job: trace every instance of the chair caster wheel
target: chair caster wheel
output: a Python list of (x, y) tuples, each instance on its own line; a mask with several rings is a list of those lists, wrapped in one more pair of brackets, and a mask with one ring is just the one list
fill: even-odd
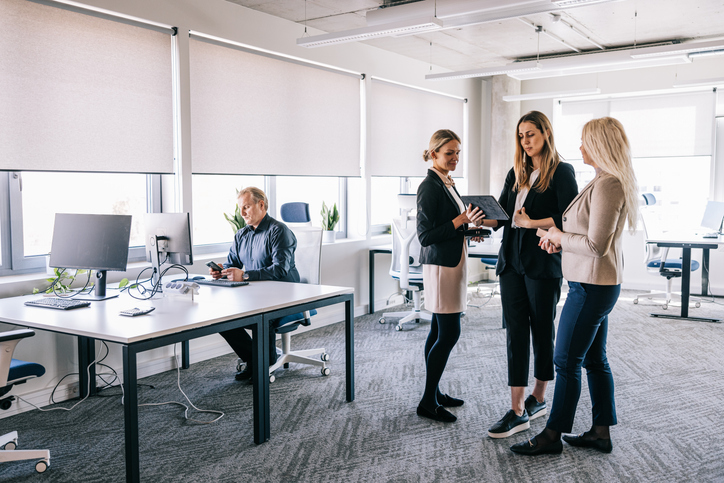
[(321, 360), (326, 362), (327, 361), (330, 359), (328, 354), (326, 353), (322, 353), (320, 357)]
[(325, 368), (322, 368), (321, 373), (323, 376), (329, 376), (331, 373), (331, 369), (327, 367), (323, 367)]
[(402, 326), (398, 325), (395, 328), (396, 331), (400, 331), (402, 330)]
[(45, 472), (49, 466), (49, 462), (46, 460), (41, 460), (36, 463), (35, 468), (36, 472), (41, 473)]
[(633, 300), (633, 304), (638, 304), (638, 298), (636, 298)]
[(17, 440), (13, 440), (5, 444), (5, 445), (3, 448), (3, 450), (10, 451), (15, 450), (17, 447)]
[(695, 305), (696, 308), (700, 308), (701, 306), (700, 302), (696, 302)]
[(275, 377), (274, 374), (270, 374), (269, 377), (269, 382), (272, 383), (275, 381)]
[(236, 371), (238, 372), (242, 372), (245, 368), (246, 364), (245, 363), (242, 359), (238, 358), (237, 360), (236, 367)]
[(381, 317), (378, 322), (381, 324), (385, 324), (386, 321), (384, 317)]
[(667, 310), (668, 308), (668, 304), (665, 304), (662, 306), (663, 310)]
[(11, 408), (12, 402), (14, 398), (13, 395), (2, 400), (0, 400), (0, 409), (5, 410), (7, 410)]

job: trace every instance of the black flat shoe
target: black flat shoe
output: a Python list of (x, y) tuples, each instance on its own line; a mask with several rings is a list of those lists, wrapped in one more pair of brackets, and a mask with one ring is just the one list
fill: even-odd
[(562, 451), (562, 443), (559, 439), (550, 443), (542, 445), (538, 444), (537, 438), (534, 438), (514, 445), (510, 447), (511, 451), (520, 454), (534, 456), (544, 454), (560, 454)]
[(462, 399), (458, 399), (445, 394), (441, 394), (441, 395), (437, 397), (438, 402), (441, 406), (446, 407), (459, 407), (465, 403)]
[(244, 369), (246, 370), (239, 372), (235, 375), (235, 379), (236, 381), (240, 381), (251, 380), (252, 375), (252, 371), (248, 369)]
[(423, 417), (431, 419), (436, 421), (449, 423), (457, 420), (456, 416), (446, 410), (441, 406), (437, 406), (435, 412), (431, 412), (424, 408), (420, 405), (418, 405), (417, 410), (417, 415)]
[(611, 453), (613, 448), (611, 439), (584, 439), (585, 432), (575, 436), (563, 435), (562, 438), (569, 444), (576, 447), (581, 447), (592, 448), (605, 453)]

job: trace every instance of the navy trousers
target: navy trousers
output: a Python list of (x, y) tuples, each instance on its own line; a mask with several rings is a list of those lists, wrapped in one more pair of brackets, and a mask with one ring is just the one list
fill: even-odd
[(569, 282), (569, 292), (560, 317), (555, 346), (554, 361), (557, 376), (552, 406), (546, 428), (563, 433), (571, 433), (581, 390), (581, 366), (586, 367), (589, 390), (592, 403), (593, 425), (600, 426), (611, 426), (617, 424), (614, 396), (614, 383), (606, 354), (608, 315), (615, 305), (620, 293), (620, 285), (608, 286)]

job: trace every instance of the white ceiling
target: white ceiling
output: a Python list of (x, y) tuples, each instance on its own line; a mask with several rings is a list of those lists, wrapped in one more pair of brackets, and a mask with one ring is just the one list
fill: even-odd
[[(556, 12), (564, 22), (555, 22), (552, 13), (544, 13), (464, 27), (403, 37), (388, 37), (365, 41), (367, 44), (454, 71), (503, 65), (517, 60), (537, 57), (540, 48), (540, 58), (558, 54), (576, 54), (572, 50), (544, 35), (537, 34), (531, 22), (584, 52), (601, 51), (572, 30), (564, 21), (607, 49), (678, 40), (711, 40), (724, 39), (724, 0), (622, 0), (615, 2), (588, 5)], [(338, 32), (367, 26), (366, 12), (380, 7), (384, 0), (227, 0), (245, 7), (299, 23), (327, 32)], [(447, 0), (438, 0), (439, 6)]]

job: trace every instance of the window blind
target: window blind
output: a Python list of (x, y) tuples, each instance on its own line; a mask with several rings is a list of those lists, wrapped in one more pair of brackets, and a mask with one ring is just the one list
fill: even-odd
[[(376, 79), (373, 78), (371, 87), (369, 136), (370, 140), (370, 152), (368, 158), (368, 171), (373, 176), (398, 176), (402, 177), (425, 176), (428, 168), (432, 166), (430, 162), (425, 163), (422, 158), (423, 151), (428, 148), (431, 136), (439, 129), (450, 129), (463, 139), (464, 111), (464, 100)], [(451, 175), (462, 178), (464, 172), (462, 161)]]
[(232, 45), (223, 44), (192, 35), (190, 42), (192, 156), (192, 171), (197, 174), (297, 175), (320, 176), (360, 176), (360, 130), (361, 76), (336, 71), (256, 52)]
[(170, 29), (166, 32), (56, 7), (23, 0), (0, 0), (0, 135), (0, 169), (58, 171), (160, 173), (173, 173), (172, 43)]

